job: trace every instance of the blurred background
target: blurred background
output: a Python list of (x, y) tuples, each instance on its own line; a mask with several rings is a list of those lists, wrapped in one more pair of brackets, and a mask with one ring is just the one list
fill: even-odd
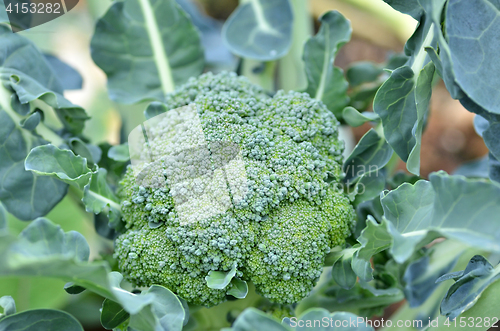
[[(91, 118), (88, 122), (84, 134), (95, 144), (103, 142), (118, 144), (121, 136), (126, 136), (131, 129), (145, 120), (143, 112), (147, 104), (128, 106), (114, 103), (107, 96), (105, 74), (91, 61), (90, 42), (96, 20), (103, 15), (111, 4), (112, 0), (80, 0), (77, 6), (66, 15), (20, 34), (32, 40), (45, 52), (58, 57), (76, 69), (83, 76), (83, 89), (64, 93), (68, 99), (86, 109)], [(381, 0), (292, 0), (303, 2), (311, 14), (309, 28), (303, 36), (314, 34), (319, 27), (317, 18), (327, 11), (335, 8), (351, 21), (353, 28), (353, 39), (345, 45), (334, 63), (346, 71), (353, 62), (362, 61), (385, 62), (389, 56), (403, 51), (405, 41), (410, 37), (417, 23), (410, 17), (395, 11)], [(421, 173), (423, 177), (436, 170), (444, 170), (451, 174), (462, 164), (478, 159), (487, 154), (487, 149), (473, 127), (473, 114), (466, 111), (458, 101), (451, 99), (443, 83), (437, 82), (431, 100), (431, 109), (427, 126), (422, 138)], [(87, 330), (103, 330), (99, 322), (99, 312), (102, 302), (101, 298), (85, 292), (78, 295), (68, 295), (63, 289), (64, 282), (48, 279), (2, 278), (0, 285), (0, 296), (11, 295), (16, 301), (18, 311), (36, 308), (51, 308), (64, 309), (80, 320)], [(222, 23), (238, 5), (238, 0), (178, 0), (179, 4), (188, 12), (201, 33), (208, 67), (213, 71), (236, 70), (239, 61), (225, 47), (220, 36)], [(91, 247), (91, 259), (109, 256), (112, 251), (112, 242), (96, 236), (93, 225), (93, 215), (86, 213), (79, 207), (81, 197), (69, 194), (47, 217), (67, 231), (76, 230), (86, 237)], [(366, 124), (347, 132), (348, 145), (353, 146), (371, 126)], [(11, 216), (8, 224), (14, 232), (20, 232), (27, 223), (15, 221)], [(405, 165), (400, 161), (398, 168), (404, 171)], [(299, 76), (296, 83), (300, 86), (302, 81)]]

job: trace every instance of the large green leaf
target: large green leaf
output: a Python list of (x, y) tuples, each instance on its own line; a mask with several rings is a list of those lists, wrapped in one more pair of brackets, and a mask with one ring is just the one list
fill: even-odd
[(37, 331), (41, 330), (60, 331), (83, 331), (83, 327), (81, 325), (74, 317), (67, 313), (62, 311), (47, 309), (39, 309), (35, 310), (31, 310), (18, 313), (8, 316), (0, 320), (0, 331)]
[(500, 265), (494, 268), (483, 256), (477, 255), (471, 259), (463, 272), (446, 275), (437, 280), (448, 280), (450, 277), (455, 278), (456, 282), (452, 285), (441, 303), (440, 310), (442, 315), (454, 319), (459, 315), (473, 306), (478, 300), (485, 289), (500, 278)]
[(431, 84), (434, 72), (434, 67), (432, 63), (428, 63), (425, 67), (419, 70), (418, 77), (411, 68), (407, 66), (399, 68), (392, 72), (391, 76), (381, 87), (376, 94), (374, 102), (374, 111), (381, 117), (384, 128), (384, 133), (388, 142), (401, 159), (407, 162), (407, 169), (418, 176), (420, 172), (420, 151), (422, 131), (428, 110), (432, 87)]
[[(146, 326), (140, 330), (162, 330), (170, 328), (169, 330), (182, 330), (176, 327), (185, 320), (186, 313), (180, 300), (167, 289), (160, 286), (155, 286), (139, 294), (131, 293), (119, 287), (124, 277), (116, 272), (110, 272), (108, 264), (103, 262), (88, 263), (89, 247), (82, 235), (74, 231), (65, 233), (57, 226), (45, 219), (41, 218), (31, 223), (17, 238), (5, 234), (0, 236), (0, 276), (32, 276), (57, 278), (85, 288), (106, 298), (117, 302), (133, 317)], [(168, 325), (163, 329), (159, 329), (161, 325)]]
[(198, 33), (183, 10), (172, 0), (127, 0), (115, 2), (104, 16), (98, 22), (91, 43), (92, 57), (95, 62), (108, 76), (108, 85), (110, 97), (117, 102), (128, 103), (134, 103), (146, 100), (163, 100), (165, 94), (173, 91), (176, 86), (186, 82), (189, 77), (198, 76), (203, 70), (204, 64), (203, 51)]
[[(0, 95), (0, 132), (0, 200), (6, 209), (15, 216), (22, 220), (32, 220), (46, 214), (63, 198), (67, 191), (67, 185), (53, 178), (36, 175), (29, 171), (25, 171), (24, 164), (25, 159), (32, 148), (48, 143), (37, 135), (21, 127), (19, 122), (20, 118), (12, 109), (3, 108), (2, 95)], [(2, 87), (0, 85), (0, 94), (1, 94)]]
[(469, 179), (459, 176), (452, 176), (439, 172), (430, 175), (430, 182), (422, 180), (413, 185), (406, 183), (395, 190), (383, 195), (381, 199), (385, 218), (389, 221), (383, 222), (380, 226), (386, 228), (393, 240), (390, 250), (396, 261), (403, 262), (409, 258), (414, 250), (425, 245), (438, 236), (442, 236), (455, 239), (465, 244), (489, 251), (500, 252), (500, 215), (500, 186), (488, 181)]
[(337, 11), (329, 11), (320, 18), (321, 27), (318, 33), (307, 41), (304, 47), (304, 51), (303, 58), (305, 62), (306, 73), (308, 84), (306, 92), (312, 97), (322, 101), (335, 115), (340, 116), (342, 111), (349, 101), (347, 94), (348, 84), (343, 75), (342, 70), (333, 65), (336, 55), (341, 47), (350, 40), (352, 30), (349, 21)]
[(490, 112), (500, 114), (500, 97), (498, 93), (500, 89), (500, 81), (494, 73), (500, 71), (500, 65), (497, 60), (498, 49), (500, 45), (498, 38), (498, 32), (500, 28), (500, 21), (498, 17), (500, 13), (500, 6), (497, 1), (487, 0), (450, 0), (446, 12), (446, 30), (453, 69), (456, 81), (468, 96), (475, 102)]
[(408, 3), (409, 7), (419, 6), (421, 11), (420, 21), (414, 33), (405, 46), (405, 53), (410, 56), (408, 62), (403, 66), (393, 71), (388, 79), (377, 92), (374, 101), (374, 111), (381, 117), (384, 129), (384, 133), (387, 140), (401, 159), (407, 163), (407, 169), (418, 176), (420, 172), (420, 152), (422, 131), (424, 126), (428, 111), (432, 88), (435, 66), (426, 49), (437, 49), (440, 33), (439, 27), (441, 23), (435, 20), (441, 14), (446, 0), (419, 0), (412, 4)]
[(263, 61), (271, 61), (283, 57), (289, 51), (292, 41), (293, 13), (291, 5), (289, 0), (250, 0), (241, 3), (226, 21), (223, 27), (222, 33), (225, 43), (232, 52), (241, 57)]
[[(427, 330), (434, 331), (457, 331), (464, 330), (466, 326), (474, 330), (486, 331), (495, 328), (494, 324), (498, 321), (498, 299), (500, 295), (500, 282), (496, 281), (485, 289), (482, 293), (481, 297), (478, 300), (473, 306), (464, 312), (455, 320), (450, 320), (450, 318), (445, 316), (439, 316), (437, 323), (435, 323)], [(478, 323), (470, 325), (470, 321), (478, 321)], [(475, 324), (474, 328), (470, 327)]]
[(90, 169), (87, 166), (87, 159), (75, 155), (72, 151), (60, 149), (48, 143), (47, 145), (39, 146), (32, 149), (25, 160), (25, 169), (34, 172), (35, 174), (49, 176), (59, 179), (64, 182), (73, 185), (82, 190), (88, 183), (92, 174)]
[(44, 56), (36, 47), (32, 42), (16, 33), (4, 26), (0, 26), (0, 81), (11, 89), (16, 93), (21, 104), (25, 104), (39, 99), (54, 109), (55, 113), (66, 129), (74, 133), (82, 132), (85, 121), (89, 118), (82, 108), (72, 104), (62, 96), (63, 88), (57, 74), (54, 72), (52, 67)]
[[(68, 186), (50, 177), (41, 177), (24, 169), (24, 160), (32, 148), (51, 142), (55, 145), (63, 144), (63, 139), (43, 122), (40, 108), (45, 112), (53, 112), (57, 115), (65, 130), (75, 134), (81, 132), (85, 121), (88, 117), (83, 109), (71, 103), (62, 97), (63, 88), (61, 83), (45, 56), (37, 49), (31, 41), (11, 31), (5, 26), (0, 26), (0, 114), (2, 126), (0, 130), (0, 176), (1, 180), (0, 199), (7, 210), (19, 219), (26, 220), (32, 220), (48, 213), (62, 198), (66, 192)], [(37, 110), (30, 114), (32, 108)]]

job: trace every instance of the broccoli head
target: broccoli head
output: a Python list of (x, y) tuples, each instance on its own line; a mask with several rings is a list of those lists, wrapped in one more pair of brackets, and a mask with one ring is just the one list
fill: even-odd
[(354, 224), (354, 212), (349, 200), (337, 186), (341, 182), (343, 142), (338, 139), (338, 122), (323, 104), (304, 93), (279, 91), (273, 98), (243, 77), (230, 73), (213, 74), (208, 73), (188, 82), (166, 97), (165, 103), (170, 110), (147, 121), (142, 127), (147, 138), (136, 143), (139, 159), (150, 161), (130, 165), (121, 183), (119, 193), (122, 200), (122, 213), (126, 229), (115, 241), (115, 255), (126, 278), (137, 286), (164, 285), (191, 303), (210, 306), (223, 302), (232, 284), (223, 289), (208, 288), (205, 278), (211, 271), (230, 271), (236, 266), (236, 278), (253, 282), (258, 293), (274, 302), (284, 304), (297, 302), (309, 293), (321, 274), (325, 257), (331, 247), (343, 244)]

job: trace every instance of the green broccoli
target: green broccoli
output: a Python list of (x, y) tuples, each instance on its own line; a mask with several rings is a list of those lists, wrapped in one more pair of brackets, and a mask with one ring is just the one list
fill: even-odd
[[(210, 271), (229, 271), (236, 265), (238, 279), (253, 282), (258, 293), (274, 302), (285, 304), (297, 302), (310, 292), (321, 274), (325, 257), (331, 247), (342, 244), (351, 231), (354, 221), (354, 212), (349, 200), (336, 185), (341, 182), (343, 142), (338, 139), (338, 122), (322, 103), (304, 93), (279, 91), (273, 98), (243, 77), (230, 73), (213, 74), (208, 73), (188, 82), (166, 97), (167, 113), (154, 119), (156, 125), (149, 130), (149, 137), (139, 147), (152, 155), (171, 155), (155, 161), (156, 169), (144, 177), (153, 176), (158, 184), (149, 186), (138, 181), (138, 165), (129, 166), (121, 184), (122, 213), (127, 231), (116, 239), (115, 255), (126, 278), (137, 286), (164, 285), (191, 303), (208, 306), (216, 305), (224, 301), (231, 284), (225, 289), (208, 288), (205, 278)], [(195, 113), (188, 125), (182, 122), (182, 114), (174, 109), (189, 105), (195, 108)], [(183, 145), (167, 145), (166, 138), (179, 142), (183, 139)]]

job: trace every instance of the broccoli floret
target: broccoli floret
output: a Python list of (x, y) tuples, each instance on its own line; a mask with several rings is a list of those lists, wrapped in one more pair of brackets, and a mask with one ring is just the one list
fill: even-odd
[(210, 271), (229, 271), (236, 265), (236, 278), (253, 282), (258, 293), (274, 302), (286, 304), (296, 302), (307, 296), (320, 276), (325, 258), (331, 247), (343, 244), (354, 222), (354, 212), (349, 200), (336, 186), (341, 180), (343, 142), (338, 139), (338, 122), (322, 103), (304, 93), (280, 91), (272, 98), (245, 78), (229, 73), (214, 74), (208, 73), (190, 81), (166, 97), (167, 113), (154, 118), (154, 126), (148, 127), (148, 139), (142, 141), (143, 157), (152, 157), (149, 167), (137, 169), (137, 164), (129, 167), (122, 181), (119, 193), (122, 200), (122, 213), (127, 231), (116, 239), (115, 255), (126, 278), (137, 286), (164, 285), (188, 301), (199, 305), (212, 306), (223, 302), (231, 284), (225, 289), (210, 289), (204, 279)]

